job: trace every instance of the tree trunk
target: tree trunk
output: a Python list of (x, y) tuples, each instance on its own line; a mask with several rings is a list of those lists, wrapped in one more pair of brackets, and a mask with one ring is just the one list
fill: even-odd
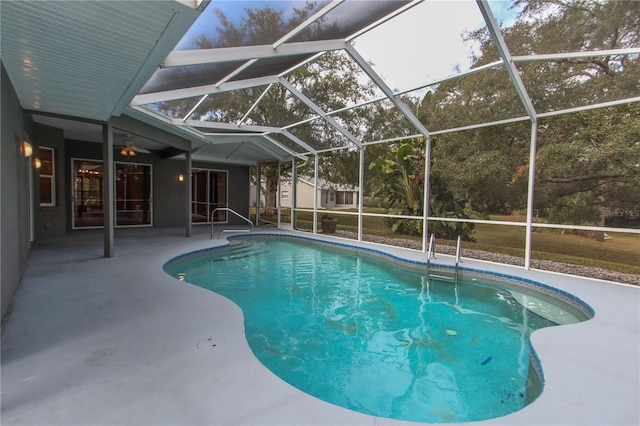
[[(598, 226), (603, 227), (606, 225), (606, 210), (605, 206), (606, 200), (604, 195), (598, 195), (598, 199), (600, 203), (600, 207), (598, 209), (600, 213), (600, 218)], [(605, 235), (604, 231), (594, 231), (594, 239), (600, 242), (605, 242)], [(607, 184), (608, 188), (612, 184)]]
[(276, 207), (277, 187), (277, 181), (267, 176), (265, 184), (265, 200), (264, 213), (267, 214), (270, 209), (274, 209)]

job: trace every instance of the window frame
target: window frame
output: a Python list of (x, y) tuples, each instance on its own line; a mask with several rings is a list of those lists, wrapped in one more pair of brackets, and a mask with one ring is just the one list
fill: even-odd
[[(39, 180), (38, 178), (39, 186), (39, 203), (40, 207), (57, 207), (56, 186), (56, 178), (55, 155), (55, 148), (42, 146), (39, 146), (39, 158), (42, 162), (42, 151), (51, 151), (51, 174), (46, 174), (42, 173), (42, 166), (38, 170)], [(42, 202), (42, 183), (43, 179), (48, 179), (50, 183), (49, 183), (51, 198), (51, 202)]]

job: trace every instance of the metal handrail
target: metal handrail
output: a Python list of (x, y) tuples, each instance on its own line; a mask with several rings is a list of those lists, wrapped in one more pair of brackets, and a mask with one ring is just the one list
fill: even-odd
[(427, 259), (428, 263), (433, 257), (435, 260), (435, 234), (431, 234), (430, 240), (427, 253)]
[(219, 232), (217, 238), (219, 238), (221, 233), (227, 231), (249, 232), (253, 230), (253, 223), (248, 219), (230, 208), (217, 208), (212, 211), (210, 218), (211, 224), (211, 232), (210, 239), (213, 239), (213, 232), (214, 224), (213, 217), (216, 212), (221, 211), (227, 211), (232, 213), (250, 224), (250, 230), (230, 230), (224, 229)]
[(460, 264), (461, 252), (461, 236), (459, 235), (457, 239), (457, 243), (455, 261), (455, 265), (457, 269), (459, 262)]

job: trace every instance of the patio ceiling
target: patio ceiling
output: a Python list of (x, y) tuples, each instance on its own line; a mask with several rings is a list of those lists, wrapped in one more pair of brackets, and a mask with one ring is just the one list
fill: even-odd
[(175, 1), (146, 2), (142, 1), (117, 2), (103, 1), (78, 2), (72, 1), (18, 1), (0, 3), (2, 30), (1, 45), (3, 62), (23, 107), (28, 110), (102, 122), (122, 113), (131, 99), (144, 85), (162, 61), (192, 24), (199, 14), (196, 9)]

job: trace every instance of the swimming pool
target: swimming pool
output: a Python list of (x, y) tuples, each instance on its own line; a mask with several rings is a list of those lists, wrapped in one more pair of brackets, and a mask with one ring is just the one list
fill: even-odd
[(175, 277), (211, 290), (229, 298), (241, 307), (245, 316), (245, 333), (255, 356), (268, 368), (284, 380), (303, 391), (334, 404), (375, 416), (425, 422), (463, 422), (497, 417), (519, 410), (541, 393), (541, 370), (529, 343), (529, 336), (535, 329), (585, 320), (592, 314), (589, 308), (579, 300), (549, 287), (504, 276), (499, 284), (489, 273), (465, 270), (459, 277), (443, 267), (426, 271), (424, 265), (406, 263), (371, 251), (366, 252), (342, 246), (312, 243), (302, 238), (250, 237), (232, 240), (228, 247), (197, 252), (176, 258), (165, 265), (165, 270)]

